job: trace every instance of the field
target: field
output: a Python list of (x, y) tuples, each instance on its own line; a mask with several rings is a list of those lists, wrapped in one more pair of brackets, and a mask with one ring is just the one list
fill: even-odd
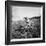
[(41, 29), (40, 31), (41, 27), (40, 25), (41, 25), (40, 19), (42, 18), (39, 16), (37, 17), (31, 17), (33, 18), (24, 17), (23, 20), (16, 21), (12, 22), (12, 26), (11, 35), (11, 39), (15, 39), (28, 38), (36, 38), (40, 37), (40, 33)]

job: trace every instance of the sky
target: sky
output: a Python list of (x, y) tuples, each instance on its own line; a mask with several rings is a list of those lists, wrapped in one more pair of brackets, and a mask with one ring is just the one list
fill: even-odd
[(23, 20), (23, 17), (27, 17), (32, 18), (30, 17), (40, 16), (41, 12), (41, 7), (31, 7), (19, 6), (12, 6), (12, 20), (15, 21), (19, 20)]

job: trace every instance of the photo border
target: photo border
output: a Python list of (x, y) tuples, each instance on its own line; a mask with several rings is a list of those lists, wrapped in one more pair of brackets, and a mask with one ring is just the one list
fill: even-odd
[[(34, 43), (41, 43), (45, 42), (45, 3), (43, 2), (32, 2), (20, 1), (5, 1), (5, 43), (6, 45), (17, 44), (21, 44)], [(11, 17), (12, 17), (10, 13), (11, 9), (10, 11), (11, 7), (9, 6), (28, 6), (39, 7), (43, 6), (43, 40), (39, 40), (35, 41), (36, 40), (30, 41), (20, 41), (10, 42), (10, 33), (11, 27), (10, 29), (11, 25)]]

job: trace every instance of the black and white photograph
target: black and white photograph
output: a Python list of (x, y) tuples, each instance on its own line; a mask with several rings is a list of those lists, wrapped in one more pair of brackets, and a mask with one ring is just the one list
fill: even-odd
[(40, 32), (41, 34), (41, 16), (42, 18), (41, 13), (41, 8), (39, 7), (26, 7), (22, 6), (24, 7), (20, 6), (13, 6), (12, 9), (12, 28), (11, 35), (11, 39), (18, 39), (16, 40), (21, 39), (26, 39), (30, 38), (28, 39), (33, 38), (40, 38), (41, 36)]
[[(13, 43), (14, 44), (14, 43), (19, 43), (20, 40), (20, 43), (22, 42), (22, 43), (33, 43), (34, 42), (35, 43), (35, 42), (45, 42), (45, 30), (44, 30), (44, 27), (45, 26), (44, 23), (45, 21), (44, 21), (44, 18), (45, 18), (45, 13), (44, 12), (45, 12), (45, 6), (44, 6), (45, 4), (44, 3), (36, 3), (36, 2), (19, 2), (19, 1), (16, 1), (16, 2), (6, 2), (6, 8), (7, 10), (6, 11), (8, 12), (6, 14), (7, 15), (7, 18), (6, 18), (7, 20), (6, 19), (7, 31), (6, 31), (7, 33), (5, 34), (6, 35), (6, 37), (7, 38), (6, 41), (8, 44), (12, 44)], [(44, 12), (43, 11), (44, 11)], [(6, 34), (7, 34), (7, 35)], [(30, 41), (30, 42), (29, 42)]]

